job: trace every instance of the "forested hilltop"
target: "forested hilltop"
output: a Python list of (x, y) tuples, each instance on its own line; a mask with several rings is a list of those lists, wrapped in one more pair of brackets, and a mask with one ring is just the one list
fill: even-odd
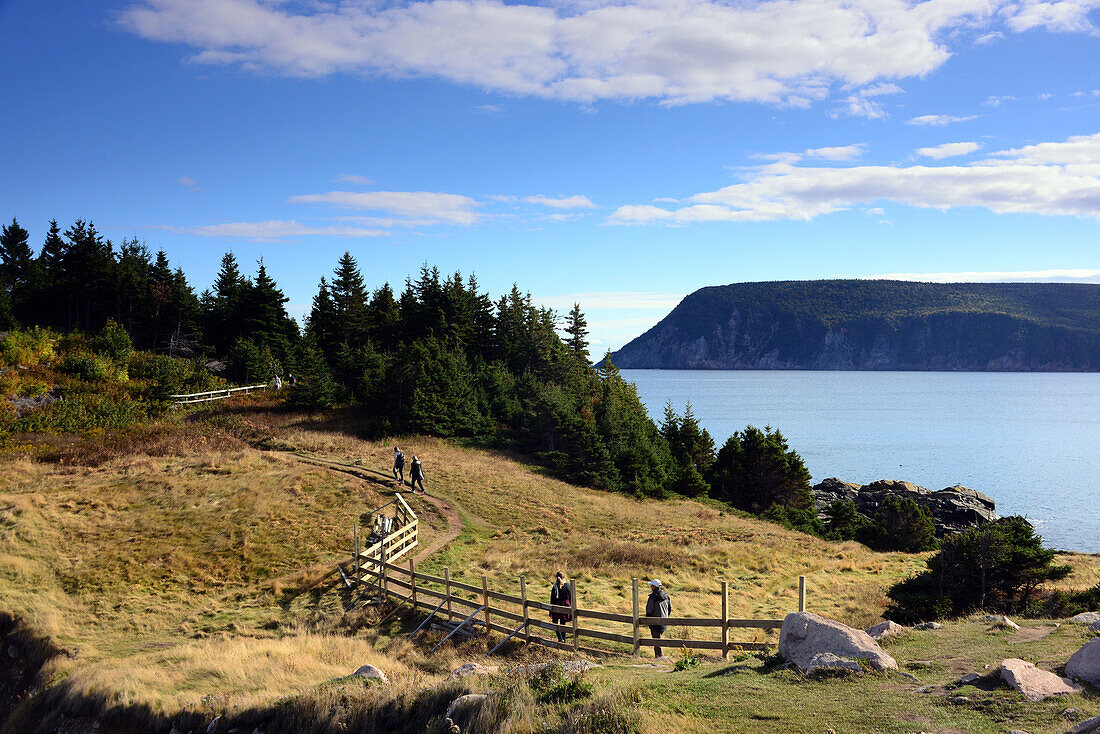
[(611, 356), (620, 368), (701, 369), (941, 370), (952, 371), (1100, 371), (1100, 285), (1053, 283), (974, 283), (946, 284), (872, 280), (822, 280), (745, 283), (707, 287), (690, 294), (662, 321)]

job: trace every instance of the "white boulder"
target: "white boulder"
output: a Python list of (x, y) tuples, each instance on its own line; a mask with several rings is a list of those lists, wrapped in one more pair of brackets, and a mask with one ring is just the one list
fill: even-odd
[(1020, 629), (1019, 625), (1010, 620), (1006, 615), (987, 614), (981, 618), (982, 621), (990, 623), (992, 627), (1001, 629), (1018, 630)]
[(1032, 702), (1041, 701), (1055, 695), (1066, 695), (1079, 692), (1083, 689), (1067, 678), (1063, 678), (1023, 660), (1014, 658), (1003, 660), (1001, 668), (1001, 678), (1012, 688), (1022, 693), (1025, 699)]
[(907, 631), (907, 628), (890, 620), (887, 620), (866, 630), (867, 634), (877, 641), (894, 636), (899, 635)]
[(387, 684), (390, 682), (384, 672), (375, 666), (369, 664), (365, 664), (355, 671), (353, 675), (369, 679), (374, 679), (383, 684)]
[(1088, 625), (1091, 625), (1100, 621), (1100, 612), (1087, 612), (1079, 614), (1071, 618), (1070, 621), (1076, 623)]
[(452, 719), (458, 714), (479, 705), (487, 699), (487, 694), (467, 694), (454, 699), (448, 707), (444, 715), (444, 719)]
[(816, 655), (822, 653), (831, 653), (839, 658), (850, 659), (866, 659), (875, 670), (897, 669), (897, 662), (884, 651), (872, 637), (865, 632), (808, 612), (798, 612), (787, 615), (781, 627), (779, 646), (779, 655), (805, 673)]
[(940, 623), (936, 622), (924, 622), (914, 626), (913, 629), (922, 631), (927, 630), (939, 630), (944, 626)]
[(805, 675), (813, 675), (820, 672), (827, 671), (844, 671), (850, 673), (862, 673), (863, 671), (858, 661), (841, 658), (829, 652), (822, 652), (814, 656), (810, 661), (808, 666), (805, 671)]
[(454, 679), (458, 679), (470, 676), (487, 676), (496, 675), (499, 671), (499, 666), (489, 666), (474, 662), (469, 662), (457, 668), (451, 672), (450, 678)]
[(1069, 678), (1082, 680), (1100, 688), (1100, 638), (1095, 638), (1089, 641), (1071, 656), (1066, 665), (1065, 672)]

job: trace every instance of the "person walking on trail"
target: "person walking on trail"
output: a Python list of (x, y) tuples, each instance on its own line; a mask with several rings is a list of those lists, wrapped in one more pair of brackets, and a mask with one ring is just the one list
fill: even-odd
[[(573, 596), (571, 586), (562, 572), (558, 571), (556, 575), (556, 579), (550, 591), (550, 605), (572, 608)], [(566, 629), (564, 625), (572, 622), (572, 614), (551, 611), (551, 620), (556, 626), (557, 639), (559, 643), (566, 643)]]
[[(654, 579), (649, 582), (651, 592), (646, 603), (645, 617), (661, 617), (666, 618), (671, 616), (671, 600), (668, 594), (664, 589), (659, 579)], [(659, 640), (662, 636), (666, 629), (666, 625), (650, 625), (650, 630), (653, 638)], [(656, 658), (663, 657), (661, 646), (654, 646), (654, 654)]]
[(404, 468), (405, 460), (402, 452), (395, 445), (394, 449), (393, 472), (394, 480), (398, 480), (400, 485), (404, 485), (403, 468)]
[(414, 492), (418, 484), (422, 493), (426, 494), (423, 482), (425, 475), (420, 460), (414, 455), (410, 470), (410, 485)]

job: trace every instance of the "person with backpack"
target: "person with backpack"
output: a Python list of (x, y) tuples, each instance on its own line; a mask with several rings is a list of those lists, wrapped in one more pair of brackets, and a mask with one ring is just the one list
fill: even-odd
[[(550, 604), (563, 607), (572, 607), (573, 596), (571, 586), (562, 572), (558, 570), (555, 582), (551, 588), (550, 595)], [(555, 626), (558, 643), (566, 643), (566, 629), (564, 625), (572, 622), (572, 615), (558, 612), (551, 611), (550, 617)]]
[(404, 485), (403, 469), (405, 462), (403, 454), (395, 445), (394, 450), (393, 477), (400, 482), (399, 484)]
[(415, 493), (416, 485), (419, 485), (420, 491), (424, 494), (426, 494), (423, 483), (425, 477), (421, 462), (415, 455), (410, 468), (410, 485)]
[[(652, 579), (649, 583), (651, 591), (646, 603), (645, 617), (659, 617), (666, 618), (671, 616), (671, 602), (670, 597), (663, 587), (659, 579)], [(667, 628), (665, 625), (649, 625), (653, 639), (660, 639)], [(654, 654), (656, 658), (664, 657), (661, 646), (654, 646)]]

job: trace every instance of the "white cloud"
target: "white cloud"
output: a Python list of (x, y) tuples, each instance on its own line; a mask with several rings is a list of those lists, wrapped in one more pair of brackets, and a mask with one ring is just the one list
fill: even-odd
[(474, 110), (480, 112), (490, 114), (498, 114), (503, 113), (506, 109), (503, 105), (495, 104), (482, 104), (474, 107)]
[(977, 45), (985, 45), (1004, 38), (1004, 34), (998, 31), (994, 31), (980, 35), (973, 41)]
[(983, 103), (985, 106), (998, 107), (1006, 102), (1013, 101), (1017, 98), (1016, 97), (1009, 95), (990, 95)]
[[(803, 106), (826, 97), (834, 85), (853, 90), (929, 74), (951, 57), (949, 41), (1002, 27), (1017, 31), (1035, 28), (1080, 32), (1091, 29), (1087, 15), (1095, 0), (928, 0), (919, 3), (896, 0), (760, 0), (738, 4), (724, 0), (591, 0), (537, 4), (491, 0), (415, 0), (404, 2), (289, 2), (285, 0), (140, 0), (121, 10), (120, 25), (143, 38), (191, 46), (196, 63), (237, 66), (251, 71), (309, 77), (351, 72), (393, 76), (427, 75), (495, 91), (578, 101), (649, 98), (676, 104), (722, 99)], [(858, 114), (878, 114), (868, 95), (849, 92), (864, 103), (848, 104)]]
[(977, 119), (978, 115), (960, 116), (941, 114), (929, 114), (919, 116), (908, 120), (906, 124), (921, 126), (945, 126), (950, 124), (968, 121)]
[(586, 196), (582, 195), (577, 195), (565, 197), (548, 197), (541, 195), (524, 197), (525, 202), (557, 209), (590, 209), (597, 208), (595, 204)]
[(962, 156), (977, 151), (982, 147), (981, 144), (974, 142), (958, 142), (956, 143), (947, 143), (932, 147), (925, 147), (917, 149), (916, 154), (920, 156), (936, 159), (937, 160), (949, 157)]
[(984, 271), (962, 272), (920, 273), (890, 273), (873, 276), (862, 276), (868, 279), (881, 279), (929, 282), (1079, 282), (1100, 283), (1100, 269), (1052, 269), (1048, 270), (1024, 271)]
[(190, 190), (195, 190), (198, 188), (196, 180), (191, 177), (187, 176), (181, 176), (178, 180), (179, 184)]
[(342, 173), (334, 181), (338, 183), (344, 183), (356, 185), (371, 185), (375, 183), (371, 178), (364, 176), (352, 174)]
[(1090, 97), (1090, 96), (1095, 97), (1100, 96), (1100, 90), (1092, 90), (1091, 92), (1081, 91), (1077, 91), (1072, 94), (1073, 97), (1079, 98)]
[(266, 242), (271, 242), (299, 236), (333, 236), (350, 238), (384, 236), (388, 234), (384, 231), (342, 226), (313, 226), (303, 225), (293, 220), (269, 220), (257, 222), (239, 222), (190, 227), (168, 228), (176, 232), (200, 236), (245, 239)]
[(845, 146), (831, 147), (825, 147), (813, 149), (808, 149), (804, 152), (804, 156), (810, 158), (816, 158), (833, 161), (846, 161), (855, 159), (860, 157), (866, 152), (867, 148), (866, 144), (859, 143)]
[(416, 192), (386, 191), (360, 192), (333, 191), (324, 193), (294, 196), (290, 198), (290, 203), (324, 203), (350, 209), (379, 212), (392, 217), (414, 220), (420, 224), (449, 224), (468, 225), (476, 223), (482, 216), (474, 210), (481, 205), (474, 199), (465, 195), (420, 191)]
[(779, 162), (760, 167), (744, 182), (686, 198), (687, 205), (674, 210), (650, 205), (621, 205), (606, 221), (610, 224), (682, 224), (707, 221), (735, 221), (810, 220), (818, 216), (884, 200), (920, 208), (982, 207), (996, 213), (1026, 213), (1100, 218), (1100, 133), (1089, 136), (1076, 136), (1063, 142), (1039, 144), (991, 153), (989, 158), (964, 165), (890, 165), (839, 167), (812, 167)]

